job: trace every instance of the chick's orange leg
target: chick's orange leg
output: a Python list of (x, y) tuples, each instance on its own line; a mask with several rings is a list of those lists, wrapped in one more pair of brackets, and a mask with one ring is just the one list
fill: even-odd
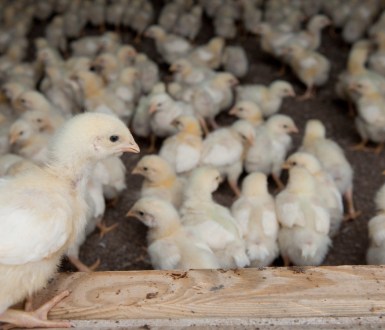
[(382, 151), (384, 147), (384, 143), (379, 143), (375, 149), (374, 148), (374, 153), (377, 155), (379, 155)]
[(147, 150), (148, 153), (152, 153), (156, 151), (156, 140), (157, 138), (155, 134), (151, 134), (150, 139), (150, 145)]
[(298, 97), (298, 100), (301, 101), (307, 100), (313, 98), (315, 95), (315, 91), (313, 87), (314, 86), (309, 86), (306, 90), (304, 94), (303, 95)]
[(204, 134), (204, 136), (207, 136), (209, 134), (209, 130), (207, 124), (205, 120), (202, 116), (198, 116), (200, 117), (198, 119), (201, 126), (203, 130)]
[(348, 212), (344, 217), (344, 220), (347, 221), (353, 220), (357, 218), (361, 213), (360, 211), (356, 211), (355, 208), (353, 200), (353, 193), (352, 189), (350, 189), (345, 192), (344, 196), (347, 204)]
[(238, 186), (236, 181), (229, 180), (228, 183), (231, 189), (234, 193), (237, 196), (235, 197), (239, 197), (241, 194), (241, 192)]
[(68, 256), (69, 261), (80, 271), (83, 272), (91, 272), (95, 271), (100, 264), (100, 259), (96, 259), (98, 260), (92, 265), (88, 267), (78, 258), (73, 256)]
[(116, 223), (110, 226), (105, 225), (103, 222), (101, 222), (96, 225), (99, 228), (100, 232), (100, 238), (103, 238), (105, 234), (109, 233), (110, 232), (116, 228), (116, 227), (120, 224)]
[(360, 151), (366, 151), (368, 150), (366, 146), (368, 141), (367, 139), (363, 139), (360, 143), (355, 145), (351, 147), (351, 150)]
[(277, 186), (277, 190), (280, 191), (284, 189), (285, 187), (285, 186), (279, 176), (280, 175), (275, 174), (271, 174), (273, 179)]
[(11, 329), (16, 327), (29, 328), (70, 328), (72, 324), (68, 321), (52, 321), (48, 320), (48, 314), (51, 309), (70, 294), (68, 290), (63, 292), (56, 296), (36, 310), (31, 312), (27, 312), (18, 310), (10, 309), (6, 310), (3, 314), (0, 315), (0, 322), (9, 323), (9, 324), (4, 326), (2, 329), (6, 330)]

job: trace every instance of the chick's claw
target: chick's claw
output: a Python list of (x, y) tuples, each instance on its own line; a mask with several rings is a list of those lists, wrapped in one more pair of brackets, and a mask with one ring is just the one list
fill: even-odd
[(68, 321), (52, 321), (48, 320), (48, 314), (50, 310), (62, 300), (68, 296), (69, 296), (70, 292), (66, 290), (53, 298), (47, 302), (35, 311), (29, 312), (22, 311), (9, 309), (0, 316), (0, 321), (4, 322), (11, 323), (1, 328), (4, 330), (12, 329), (17, 327), (30, 328), (70, 328), (72, 324)]
[(98, 229), (99, 227), (100, 233), (100, 238), (103, 238), (105, 234), (106, 234), (115, 229), (115, 228), (120, 224), (116, 223), (110, 226), (105, 225), (102, 221), (101, 223), (97, 224)]

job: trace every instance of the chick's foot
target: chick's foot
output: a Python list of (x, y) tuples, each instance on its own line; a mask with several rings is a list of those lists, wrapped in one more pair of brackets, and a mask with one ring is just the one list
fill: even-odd
[(115, 229), (115, 228), (120, 224), (116, 223), (110, 226), (105, 225), (103, 222), (101, 222), (97, 224), (98, 229), (99, 227), (100, 233), (100, 238), (103, 238), (105, 234), (106, 234)]
[(25, 328), (70, 328), (72, 324), (68, 321), (52, 321), (48, 320), (48, 314), (51, 309), (70, 294), (68, 290), (63, 292), (56, 296), (36, 310), (31, 312), (27, 312), (18, 310), (9, 309), (3, 313), (0, 317), (0, 322), (10, 323), (0, 329), (7, 330), (18, 327)]
[(80, 271), (83, 272), (91, 272), (95, 271), (100, 264), (100, 259), (96, 259), (98, 260), (92, 265), (88, 267), (81, 261), (76, 257), (72, 256), (68, 256), (69, 261)]

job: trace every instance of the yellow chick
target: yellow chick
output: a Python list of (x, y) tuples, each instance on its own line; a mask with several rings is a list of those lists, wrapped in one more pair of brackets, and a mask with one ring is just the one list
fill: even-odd
[(173, 33), (177, 34), (187, 38), (192, 41), (196, 38), (201, 29), (202, 23), (202, 18), (203, 10), (200, 5), (196, 5), (191, 8), (191, 10), (177, 16), (179, 16), (173, 27)]
[(225, 42), (224, 38), (220, 37), (214, 37), (208, 41), (208, 43), (201, 46), (195, 47), (189, 54), (187, 58), (198, 65), (205, 66), (209, 68), (214, 70), (219, 68), (221, 64), (223, 51), (225, 46)]
[(180, 211), (182, 224), (186, 227), (187, 230), (192, 232), (207, 244), (213, 251), (218, 259), (221, 268), (241, 268), (249, 265), (250, 263), (245, 251), (245, 242), (243, 241), (239, 226), (227, 208), (215, 202), (212, 197), (212, 193), (217, 189), (221, 180), (221, 175), (217, 169), (209, 167), (200, 167), (194, 169), (188, 180), (184, 194), (184, 201)]
[(177, 174), (186, 173), (198, 166), (200, 159), (203, 145), (202, 142), (202, 131), (198, 121), (194, 116), (184, 115), (180, 115), (171, 123), (178, 129), (178, 133), (164, 140), (159, 151), (159, 156), (167, 160)]
[(27, 171), (15, 177), (2, 180), (0, 186), (0, 232), (6, 234), (2, 239), (2, 248), (0, 254), (0, 320), (18, 327), (70, 327), (69, 321), (51, 321), (47, 319), (48, 312), (58, 302), (68, 296), (69, 292), (65, 291), (36, 311), (26, 312), (8, 308), (42, 288), (55, 272), (62, 256), (78, 235), (85, 228), (87, 207), (84, 199), (87, 180), (93, 164), (103, 158), (128, 152), (140, 152), (138, 147), (126, 126), (118, 118), (102, 114), (83, 114), (74, 117), (66, 123), (52, 141), (50, 148), (50, 161), (43, 167)]
[(182, 37), (173, 34), (169, 34), (161, 27), (157, 25), (152, 25), (145, 31), (144, 36), (155, 39), (155, 44), (158, 52), (166, 63), (170, 64), (177, 59), (185, 56), (191, 51), (192, 47), (190, 43)]
[(292, 119), (285, 115), (278, 115), (280, 114), (271, 116), (263, 125), (261, 125), (257, 128), (255, 140), (253, 144), (248, 150), (245, 159), (245, 169), (247, 173), (256, 172), (261, 172), (267, 175), (271, 174), (274, 181), (279, 189), (283, 189), (284, 186), (280, 178), (281, 170), (282, 165), (292, 144), (290, 133), (298, 133), (298, 129)]
[(262, 267), (269, 266), (279, 254), (278, 241), (277, 242), (279, 226), (276, 215), (274, 198), (268, 193), (268, 184), (266, 174), (255, 172), (246, 176), (242, 183), (242, 191), (240, 197), (231, 205), (231, 211), (234, 217), (237, 221), (242, 231), (243, 238), (246, 243), (246, 250), (252, 267)]
[(112, 82), (116, 80), (118, 78), (119, 74), (123, 68), (119, 62), (117, 57), (115, 54), (109, 53), (102, 53), (96, 57), (92, 63), (92, 67), (101, 75), (107, 84)]
[(231, 125), (231, 126), (218, 129), (208, 134), (203, 143), (200, 163), (203, 165), (208, 165), (216, 167), (227, 179), (230, 187), (237, 197), (240, 195), (240, 191), (238, 187), (238, 180), (243, 170), (243, 161), (249, 147), (254, 144), (255, 134), (254, 128), (247, 120), (238, 120)]
[(113, 114), (122, 118), (129, 117), (131, 116), (131, 109), (127, 109), (123, 101), (115, 96), (110, 91), (106, 89), (102, 79), (96, 74), (92, 72), (88, 71), (81, 71), (72, 76), (72, 78), (80, 87), (83, 93), (84, 97), (84, 106), (87, 111), (93, 112), (97, 112), (109, 114)]
[(197, 85), (201, 83), (205, 80), (213, 76), (214, 72), (206, 67), (195, 64), (190, 60), (185, 58), (181, 58), (172, 63), (169, 69), (174, 75), (174, 81), (182, 84), (183, 85), (192, 86)]
[(223, 53), (222, 62), (225, 71), (232, 73), (235, 77), (240, 78), (245, 77), (249, 70), (249, 62), (245, 50), (240, 46), (226, 46)]
[(346, 157), (342, 148), (337, 143), (330, 139), (326, 138), (326, 129), (320, 120), (310, 120), (306, 123), (305, 132), (300, 150), (314, 155), (320, 162), (325, 170), (333, 179), (338, 189), (347, 201), (347, 215), (346, 219), (355, 219), (360, 213), (355, 210), (353, 199), (353, 170)]
[(375, 153), (379, 154), (382, 151), (385, 140), (385, 131), (384, 127), (385, 123), (385, 96), (379, 92), (374, 82), (369, 79), (360, 79), (360, 81), (355, 83), (351, 83), (350, 89), (358, 94), (358, 100), (355, 101), (358, 114), (355, 120), (355, 124), (362, 141), (357, 145), (352, 148), (355, 150), (365, 150), (367, 142), (372, 141), (378, 144), (377, 148), (375, 149)]
[(204, 81), (193, 89), (191, 97), (191, 103), (195, 109), (195, 113), (199, 119), (202, 126), (206, 134), (208, 133), (208, 128), (205, 120), (206, 118), (214, 129), (219, 127), (215, 120), (215, 116), (219, 114), (219, 112), (230, 107), (233, 102), (234, 97), (233, 88), (240, 82), (230, 73), (224, 72), (220, 72), (210, 79)]
[(169, 163), (158, 155), (149, 155), (142, 157), (131, 173), (142, 175), (145, 179), (143, 182), (141, 190), (141, 196), (154, 196), (158, 198), (166, 200), (171, 203), (177, 208), (179, 208), (182, 202), (183, 195), (184, 179), (177, 177)]
[(376, 51), (371, 54), (369, 58), (368, 65), (370, 69), (383, 76), (385, 76), (385, 33), (384, 31), (380, 31), (371, 36), (373, 37), (372, 38), (377, 47)]
[(323, 169), (321, 164), (316, 157), (309, 153), (297, 152), (289, 156), (284, 165), (287, 168), (298, 166), (302, 167), (308, 170), (315, 180), (317, 185), (317, 190), (322, 202), (322, 205), (326, 208), (330, 215), (330, 229), (329, 234), (332, 238), (337, 234), (341, 225), (343, 218), (343, 208), (342, 197), (332, 177)]
[(172, 1), (164, 4), (164, 5), (161, 9), (158, 20), (158, 24), (167, 32), (171, 32), (178, 19), (183, 12), (184, 10), (183, 5), (178, 2)]
[(301, 266), (311, 265), (316, 266), (322, 263), (331, 245), (331, 241), (328, 235), (330, 226), (330, 217), (328, 212), (323, 206), (319, 196), (315, 180), (311, 174), (304, 168), (296, 166), (289, 170), (289, 180), (286, 188), (276, 196), (276, 209), (278, 220), (282, 226), (279, 232), (278, 238), (281, 254), (284, 260), (285, 266), (289, 266), (290, 261), (296, 265)]
[(17, 105), (17, 109), (18, 109), (22, 110), (20, 112), (30, 111), (33, 110), (39, 110), (44, 111), (48, 113), (54, 112), (53, 106), (45, 96), (41, 93), (37, 91), (25, 91), (19, 95), (16, 101)]
[(289, 56), (289, 64), (295, 74), (300, 81), (306, 85), (306, 92), (299, 98), (303, 100), (314, 97), (315, 93), (315, 87), (324, 85), (327, 81), (329, 77), (330, 63), (326, 57), (316, 51), (308, 50), (298, 45), (292, 44), (284, 48), (284, 53)]
[(230, 109), (229, 114), (248, 121), (249, 122), (255, 127), (256, 127), (263, 123), (263, 114), (261, 109), (256, 103), (249, 101), (239, 101)]
[(242, 85), (236, 87), (236, 97), (237, 101), (251, 101), (255, 103), (259, 106), (262, 111), (264, 116), (268, 117), (278, 112), (280, 109), (284, 98), (289, 97), (295, 97), (295, 91), (290, 83), (282, 80), (277, 80), (272, 82), (269, 86), (259, 85), (260, 84), (252, 85)]
[(384, 214), (385, 206), (385, 185), (383, 185), (378, 191), (375, 197), (375, 202), (377, 211), (377, 215), (370, 219), (368, 223), (368, 228), (370, 244), (366, 255), (366, 259), (368, 264), (384, 265), (385, 261), (385, 218)]
[(219, 264), (214, 254), (205, 242), (201, 241), (198, 237), (188, 231), (181, 224), (179, 215), (175, 208), (167, 201), (153, 197), (145, 197), (138, 200), (126, 215), (136, 217), (146, 225), (149, 229), (147, 238), (148, 242), (148, 251), (154, 269), (165, 269), (163, 270), (178, 269), (186, 270), (193, 269), (214, 269), (219, 268)]

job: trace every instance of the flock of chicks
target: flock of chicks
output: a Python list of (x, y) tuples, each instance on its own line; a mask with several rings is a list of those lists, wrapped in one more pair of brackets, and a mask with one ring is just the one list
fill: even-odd
[[(0, 321), (23, 326), (70, 326), (66, 323), (44, 320), (49, 309), (69, 293), (63, 293), (26, 318), (24, 313), (7, 308), (42, 287), (55, 270), (64, 253), (79, 270), (88, 271), (98, 266), (87, 267), (79, 259), (79, 247), (97, 226), (103, 235), (115, 228), (102, 222), (107, 200), (114, 202), (126, 188), (126, 169), (120, 157), (123, 152), (140, 152), (126, 124), (136, 136), (150, 139), (150, 151), (154, 153), (157, 138), (163, 139), (158, 153), (141, 157), (132, 173), (144, 176), (140, 197), (126, 214), (140, 219), (148, 228), (148, 252), (154, 269), (169, 269), (263, 267), (269, 265), (281, 254), (285, 265), (321, 265), (343, 220), (356, 218), (359, 213), (353, 204), (353, 171), (340, 146), (326, 136), (326, 130), (321, 121), (314, 119), (307, 122), (301, 146), (297, 152), (288, 155), (292, 145), (291, 134), (299, 131), (291, 117), (279, 113), (284, 98), (296, 96), (293, 86), (287, 81), (275, 80), (269, 86), (238, 83), (249, 71), (248, 55), (242, 47), (226, 45), (226, 39), (235, 38), (241, 31), (257, 35), (262, 49), (289, 67), (306, 88), (301, 100), (315, 97), (316, 88), (329, 80), (330, 62), (317, 50), (321, 44), (321, 30), (330, 24), (342, 29), (343, 38), (352, 45), (346, 69), (336, 81), (336, 94), (350, 105), (362, 141), (355, 149), (367, 149), (367, 142), (378, 143), (375, 152), (380, 152), (385, 141), (385, 65), (385, 14), (373, 23), (377, 13), (384, 9), (383, 1), (347, 1), (223, 0), (174, 0), (166, 2), (157, 18), (150, 0), (114, 1), (41, 0), (28, 2), (10, 1), (1, 3), (0, 56), (1, 93), (0, 108), (0, 195)], [(368, 263), (385, 264), (385, 186), (377, 194), (376, 203), (380, 213), (369, 222), (370, 247), (367, 255)], [(153, 39), (161, 65), (136, 50), (134, 45), (122, 43), (118, 31), (127, 27), (136, 33), (135, 43), (145, 38)], [(27, 34), (34, 20), (51, 20), (46, 26), (45, 37), (35, 39), (35, 62), (26, 62), (28, 47)], [(211, 195), (225, 178), (236, 198), (230, 208), (216, 203)], [(197, 46), (193, 43), (201, 28), (203, 13), (212, 19), (215, 36), (205, 44)], [(238, 118), (230, 126), (219, 127), (215, 119), (223, 110)], [(101, 33), (96, 36), (81, 36), (87, 23), (99, 27)], [(268, 175), (272, 178), (279, 192), (273, 197), (268, 191)], [(281, 180), (282, 169), (290, 170), (286, 187)], [(164, 77), (161, 68), (165, 63), (173, 76)], [(105, 32), (106, 25), (115, 27), (118, 32)], [(238, 182), (243, 172), (247, 173), (239, 189)], [(14, 244), (21, 240), (26, 244)]]

